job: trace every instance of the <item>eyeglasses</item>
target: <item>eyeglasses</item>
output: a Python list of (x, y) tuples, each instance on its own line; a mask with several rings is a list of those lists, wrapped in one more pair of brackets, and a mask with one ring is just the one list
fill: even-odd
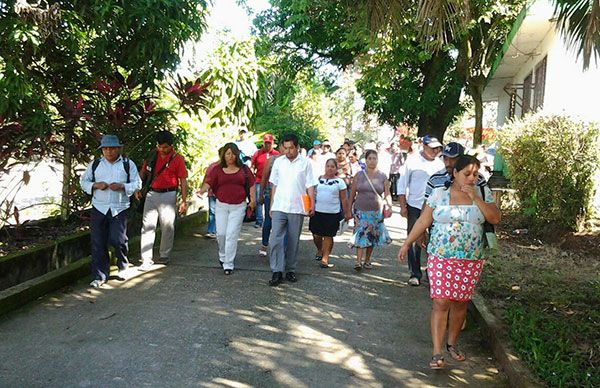
[(320, 184), (333, 185), (338, 183), (338, 180), (337, 179), (330, 181), (328, 181), (320, 179), (320, 181), (319, 179)]

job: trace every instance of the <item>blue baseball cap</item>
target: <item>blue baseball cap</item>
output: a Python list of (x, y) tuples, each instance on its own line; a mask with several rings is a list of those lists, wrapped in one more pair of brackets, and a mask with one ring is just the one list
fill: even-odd
[(464, 155), (465, 149), (465, 147), (459, 143), (455, 142), (448, 142), (444, 147), (442, 151), (442, 156), (445, 156), (451, 158), (455, 158)]
[(434, 148), (443, 147), (442, 143), (435, 137), (429, 136), (431, 135), (427, 135), (423, 137), (423, 144), (432, 148)]
[(321, 145), (321, 142), (318, 140), (314, 140), (313, 142), (313, 146), (317, 145)]

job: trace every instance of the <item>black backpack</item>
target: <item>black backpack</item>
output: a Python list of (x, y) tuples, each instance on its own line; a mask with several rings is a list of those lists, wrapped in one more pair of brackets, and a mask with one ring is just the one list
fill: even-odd
[[(124, 156), (122, 161), (124, 170), (126, 172), (127, 178), (126, 183), (130, 183), (130, 166), (129, 159), (125, 157)], [(95, 158), (92, 164), (92, 182), (95, 182), (95, 172), (101, 160), (101, 158)]]

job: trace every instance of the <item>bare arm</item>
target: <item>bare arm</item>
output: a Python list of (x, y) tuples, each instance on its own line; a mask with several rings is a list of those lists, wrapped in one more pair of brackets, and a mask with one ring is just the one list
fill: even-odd
[(180, 205), (179, 208), (179, 213), (182, 214), (186, 214), (187, 210), (187, 195), (188, 185), (187, 178), (183, 177), (185, 178), (180, 178), (181, 196), (182, 200)]
[(347, 189), (339, 190), (339, 194), (342, 207), (342, 212), (343, 210), (345, 220), (347, 221), (351, 219), (352, 215), (350, 210), (348, 198), (347, 193)]
[(310, 198), (311, 202), (311, 207), (309, 210), (308, 215), (311, 216), (315, 214), (315, 204), (316, 206), (315, 199), (315, 188), (316, 187), (312, 186), (307, 189), (307, 192)]

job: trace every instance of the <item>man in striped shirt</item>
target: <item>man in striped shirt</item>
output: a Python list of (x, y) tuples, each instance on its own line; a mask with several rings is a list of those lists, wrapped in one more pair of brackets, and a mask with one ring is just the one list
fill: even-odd
[[(451, 180), (453, 170), (457, 159), (465, 153), (465, 148), (460, 143), (454, 142), (450, 142), (445, 145), (441, 153), (445, 168), (434, 173), (429, 179), (427, 183), (424, 196), (426, 201), (434, 188), (443, 187)], [(487, 182), (485, 178), (482, 174), (478, 174), (477, 187), (483, 187), (487, 186)]]

